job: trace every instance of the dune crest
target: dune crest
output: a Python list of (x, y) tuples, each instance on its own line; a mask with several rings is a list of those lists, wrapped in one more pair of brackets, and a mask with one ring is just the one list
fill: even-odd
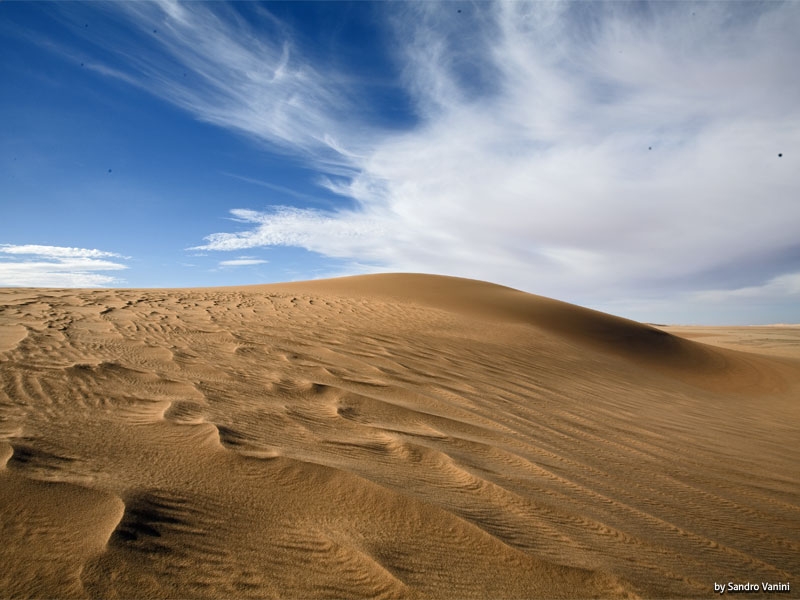
[(153, 290), (68, 290), (0, 289), (0, 522), (3, 537), (0, 597), (120, 597), (609, 598), (710, 596), (715, 581), (795, 581), (800, 573), (800, 482), (793, 450), (800, 432), (800, 329), (774, 328), (770, 343), (706, 345), (689, 330), (664, 330), (484, 282), (427, 275), (394, 274), (233, 288)]
[(617, 355), (697, 385), (728, 391), (752, 388), (756, 394), (765, 386), (785, 390), (787, 384), (794, 380), (795, 370), (790, 366), (787, 381), (786, 370), (752, 355), (743, 356), (737, 351), (698, 343), (670, 333), (664, 329), (491, 283), (460, 278), (418, 274), (381, 274), (300, 283), (294, 288), (348, 296), (359, 295), (397, 300), (426, 306), (479, 319), (486, 322), (502, 322), (530, 326), (595, 351)]

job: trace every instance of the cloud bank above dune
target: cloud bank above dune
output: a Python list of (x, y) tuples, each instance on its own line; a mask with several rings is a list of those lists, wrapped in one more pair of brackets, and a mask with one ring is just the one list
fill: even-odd
[[(236, 227), (210, 233), (191, 250), (233, 252), (281, 246), (300, 248), (347, 265), (337, 274), (390, 271), (442, 273), (488, 280), (597, 307), (617, 306), (632, 315), (654, 298), (670, 303), (701, 303), (713, 312), (714, 297), (743, 302), (751, 289), (787, 307), (798, 304), (795, 287), (775, 283), (800, 274), (800, 245), (797, 240), (800, 139), (800, 85), (793, 60), (800, 52), (800, 7), (795, 3), (412, 3), (366, 5), (383, 40), (387, 66), (385, 79), (376, 83), (360, 66), (324, 54), (288, 23), (265, 8), (160, 2), (113, 4), (113, 14), (151, 41), (104, 40), (112, 51), (107, 64), (94, 64), (104, 75), (137, 86), (207, 122), (244, 135), (270, 151), (290, 157), (314, 171), (318, 186), (341, 197), (340, 206), (324, 211), (306, 204), (299, 192), (292, 207), (271, 199), (268, 181), (261, 205), (229, 206)], [(390, 127), (377, 116), (393, 111), (403, 114)]]
[[(306, 122), (323, 140), (337, 138), (344, 149), (336, 156), (338, 169), (353, 169), (353, 175), (325, 178), (325, 186), (354, 202), (354, 206), (331, 212), (303, 209), (233, 210), (246, 229), (209, 235), (202, 249), (226, 251), (273, 245), (298, 246), (326, 256), (349, 259), (384, 270), (442, 272), (497, 281), (554, 295), (597, 300), (636, 295), (639, 290), (686, 294), (728, 289), (730, 299), (743, 287), (795, 299), (797, 291), (771, 282), (798, 272), (796, 232), (800, 209), (794, 197), (799, 181), (793, 158), (777, 156), (800, 140), (800, 90), (796, 78), (787, 77), (800, 46), (794, 33), (800, 23), (800, 12), (794, 4), (761, 7), (720, 4), (649, 6), (503, 3), (457, 13), (451, 5), (411, 5), (395, 16), (396, 59), (402, 67), (404, 89), (412, 98), (421, 122), (410, 130), (388, 136), (343, 134), (325, 104), (303, 107)], [(294, 146), (323, 160), (332, 146), (314, 148), (299, 142)], [(251, 126), (249, 132), (272, 142), (280, 141), (277, 133)], [(269, 96), (271, 85), (257, 88)]]

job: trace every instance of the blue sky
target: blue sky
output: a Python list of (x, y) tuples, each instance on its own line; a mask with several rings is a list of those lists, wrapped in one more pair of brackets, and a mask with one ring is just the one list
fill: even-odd
[(344, 3), (1, 2), (0, 21), (0, 285), (154, 287), (235, 285), (394, 271), (427, 272), (483, 279), (648, 322), (728, 324), (800, 322), (800, 152), (799, 3), (660, 2)]

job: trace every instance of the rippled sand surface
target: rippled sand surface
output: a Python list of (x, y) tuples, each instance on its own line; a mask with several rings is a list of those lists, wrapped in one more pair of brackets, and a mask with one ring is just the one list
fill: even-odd
[(0, 289), (0, 597), (197, 598), (355, 598), (712, 597), (715, 582), (791, 582), (790, 598), (800, 591), (800, 328), (726, 329), (658, 329), (490, 284), (423, 275), (379, 275), (313, 282), (236, 288), (163, 290), (88, 290)]

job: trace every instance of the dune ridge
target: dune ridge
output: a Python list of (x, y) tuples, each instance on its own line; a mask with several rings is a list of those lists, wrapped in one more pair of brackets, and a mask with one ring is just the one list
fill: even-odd
[(756, 345), (715, 331), (657, 328), (479, 281), (406, 273), (234, 288), (119, 290), (0, 289), (0, 597), (568, 598), (698, 597), (712, 594), (714, 581), (797, 581), (800, 573), (800, 478), (794, 449), (800, 433), (800, 329), (772, 327)]

